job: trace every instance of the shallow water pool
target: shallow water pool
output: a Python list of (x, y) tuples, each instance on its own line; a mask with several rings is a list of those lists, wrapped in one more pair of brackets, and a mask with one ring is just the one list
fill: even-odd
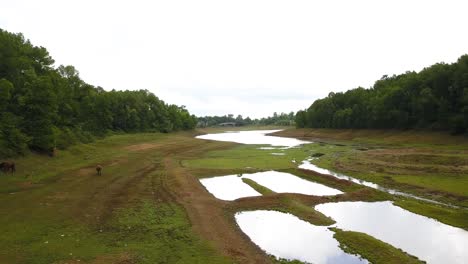
[(467, 263), (468, 257), (468, 232), (462, 229), (450, 226), (439, 222), (433, 219), (412, 213), (397, 206), (388, 201), (386, 202), (350, 202), (328, 203), (315, 206), (315, 209), (332, 218), (337, 222), (336, 226), (341, 229), (362, 232), (388, 243), (409, 253), (429, 263)]
[(305, 262), (321, 264), (336, 264), (345, 263), (349, 264), (358, 263), (367, 263), (367, 261), (359, 258), (358, 256), (347, 254), (339, 248), (339, 244), (333, 237), (333, 232), (322, 226), (315, 226), (298, 218), (293, 215), (275, 211), (261, 210), (236, 213), (235, 218), (240, 228), (255, 244), (268, 253), (278, 258), (283, 258), (291, 260), (295, 259)]

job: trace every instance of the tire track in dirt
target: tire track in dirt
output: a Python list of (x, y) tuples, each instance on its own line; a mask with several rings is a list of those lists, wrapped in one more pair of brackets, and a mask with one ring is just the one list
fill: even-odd
[(168, 173), (168, 176), (174, 178), (177, 182), (177, 201), (184, 206), (190, 219), (195, 232), (205, 239), (212, 242), (216, 248), (224, 254), (233, 258), (239, 263), (272, 263), (263, 251), (254, 245), (247, 236), (243, 234), (235, 224), (234, 219), (229, 219), (225, 209), (227, 203), (223, 201), (216, 199), (203, 188), (197, 179), (186, 170), (178, 166), (178, 161), (169, 156), (164, 159), (164, 165)]

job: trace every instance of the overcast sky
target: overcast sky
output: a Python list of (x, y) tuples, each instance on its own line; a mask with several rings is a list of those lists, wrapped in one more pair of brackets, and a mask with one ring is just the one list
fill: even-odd
[(360, 86), (368, 88), (384, 74), (398, 74), (410, 70), (420, 70), (424, 67), (439, 62), (453, 63), (460, 55), (468, 53), (468, 1), (393, 0), (389, 1), (362, 0), (292, 1), (254, 0), (216, 1), (105, 1), (0, 0), (0, 27), (11, 32), (21, 32), (36, 45), (46, 47), (58, 65), (74, 65), (79, 71), (82, 79), (91, 84), (101, 86), (105, 89), (148, 89), (167, 102), (186, 106), (194, 114), (205, 115), (241, 114), (245, 116), (258, 117), (270, 115), (274, 112), (290, 112), (308, 107), (315, 99), (323, 97), (332, 91), (343, 91)]

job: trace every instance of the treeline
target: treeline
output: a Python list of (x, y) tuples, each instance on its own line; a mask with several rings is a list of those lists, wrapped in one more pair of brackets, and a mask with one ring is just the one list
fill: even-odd
[(236, 117), (231, 114), (223, 116), (212, 116), (198, 117), (198, 127), (209, 127), (216, 126), (222, 123), (236, 123), (236, 126), (255, 125), (272, 125), (285, 126), (294, 125), (295, 116), (294, 112), (288, 113), (290, 114), (284, 113), (278, 114), (275, 112), (272, 116), (264, 118), (258, 119), (252, 119), (249, 117), (243, 118), (241, 114)]
[(419, 72), (407, 72), (400, 75), (384, 76), (373, 85), (370, 89), (358, 88), (342, 93), (331, 93), (325, 98), (317, 100), (306, 110), (298, 111), (296, 115), (296, 127), (323, 128), (370, 128), (393, 129), (414, 129), (449, 130), (453, 133), (465, 133), (468, 129), (468, 55), (462, 55), (457, 62), (452, 64), (439, 63), (426, 68)]
[(71, 66), (65, 66), (53, 67), (54, 61), (45, 48), (34, 46), (20, 34), (14, 34), (0, 29), (0, 157), (9, 157), (24, 153), (28, 148), (33, 150), (50, 153), (56, 148), (63, 148), (79, 142), (90, 142), (96, 137), (100, 137), (113, 132), (168, 132), (194, 128), (197, 122), (196, 117), (192, 115), (183, 107), (167, 104), (148, 91), (144, 90), (136, 91), (114, 91), (106, 92), (101, 88), (86, 83), (80, 78), (77, 70)]

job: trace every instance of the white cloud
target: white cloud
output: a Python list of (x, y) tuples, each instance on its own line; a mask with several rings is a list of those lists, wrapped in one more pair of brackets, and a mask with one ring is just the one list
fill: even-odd
[(2, 8), (0, 27), (13, 32), (21, 32), (35, 44), (45, 46), (56, 60), (57, 64), (70, 64), (76, 67), (85, 81), (109, 89), (148, 89), (170, 103), (185, 105), (195, 114), (240, 114), (258, 117), (281, 111), (288, 112), (307, 107), (317, 98), (325, 96), (331, 91), (342, 91), (359, 86), (368, 87), (384, 74), (402, 73), (407, 70), (418, 70), (439, 61), (452, 62), (468, 51), (468, 35), (464, 33), (468, 24), (467, 1), (402, 1), (373, 1), (369, 0), (345, 1), (160, 1), (64, 1), (0, 0)]

